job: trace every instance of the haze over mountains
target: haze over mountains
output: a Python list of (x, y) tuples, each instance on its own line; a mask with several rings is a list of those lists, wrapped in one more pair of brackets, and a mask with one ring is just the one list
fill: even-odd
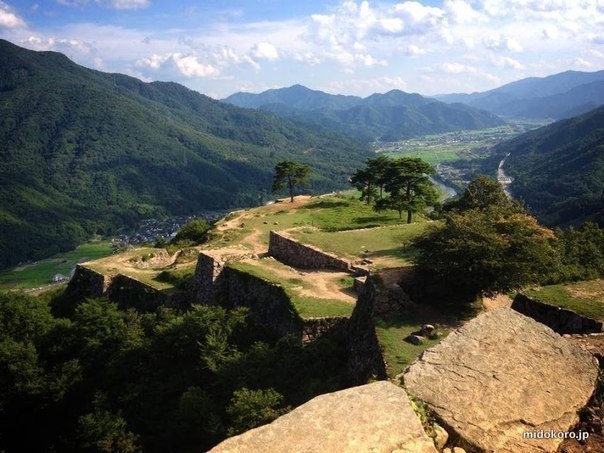
[(604, 104), (604, 71), (590, 72), (569, 71), (547, 77), (523, 79), (486, 92), (469, 94), (444, 94), (431, 98), (395, 90), (382, 94), (374, 94), (365, 98), (355, 96), (333, 95), (298, 85), (286, 88), (272, 89), (256, 94), (239, 92), (227, 97), (224, 101), (238, 106), (271, 111), (282, 117), (317, 126), (321, 126), (353, 136), (366, 141), (394, 141), (414, 136), (445, 132), (461, 129), (479, 129), (500, 125), (505, 122), (499, 117), (539, 119), (560, 119), (579, 115)]
[(297, 85), (288, 88), (274, 89), (257, 94), (245, 93), (237, 93), (225, 98), (224, 102), (243, 107), (270, 111), (284, 118), (289, 118), (305, 124), (321, 127), (343, 133), (365, 141), (394, 141), (421, 135), (446, 132), (463, 129), (481, 129), (505, 124), (503, 120), (487, 112), (461, 104), (448, 104), (416, 94), (409, 94), (396, 89), (384, 94), (374, 94), (365, 98), (353, 96), (333, 95)]
[(516, 81), (486, 92), (467, 94), (445, 94), (434, 97), (445, 102), (460, 102), (477, 108), (484, 109), (497, 115), (520, 118), (538, 118), (561, 119), (579, 115), (604, 104), (604, 71), (590, 72), (569, 71), (541, 78), (533, 77)]
[[(110, 234), (120, 227), (133, 225), (141, 218), (166, 215), (197, 214), (205, 210), (252, 206), (268, 200), (275, 163), (292, 159), (312, 166), (312, 192), (319, 193), (347, 187), (347, 178), (371, 156), (367, 142), (377, 140), (390, 141), (412, 136), (464, 129), (477, 129), (505, 124), (496, 114), (458, 103), (451, 104), (397, 90), (364, 98), (328, 94), (297, 85), (256, 95), (241, 93), (229, 97), (227, 101), (247, 107), (242, 108), (212, 99), (174, 83), (158, 82), (148, 83), (120, 74), (108, 74), (79, 66), (60, 53), (28, 51), (0, 39), (0, 241), (0, 268), (73, 248), (95, 233)], [(602, 104), (604, 70), (596, 73), (564, 73), (542, 79), (526, 79), (483, 94), (461, 95), (479, 107), (524, 116), (554, 118)], [(555, 168), (558, 174), (545, 176), (570, 184), (573, 177), (584, 182), (575, 185), (597, 195), (603, 176), (600, 171), (601, 146), (594, 154), (589, 140), (580, 137), (596, 137), (595, 146), (600, 146), (602, 118), (573, 128), (581, 134), (562, 133), (541, 139), (550, 152), (537, 146), (529, 167), (534, 174)], [(569, 155), (590, 153), (569, 180), (562, 175), (574, 165), (544, 165), (543, 159), (556, 160), (558, 141)], [(510, 159), (510, 171), (527, 195), (544, 192), (523, 182), (522, 171), (513, 169), (515, 159)], [(555, 198), (533, 201), (557, 206), (570, 191), (558, 190)], [(561, 217), (545, 213), (552, 222), (586, 217), (585, 212)], [(526, 144), (513, 148), (519, 159)], [(572, 143), (564, 141), (564, 134), (578, 139)], [(588, 205), (598, 207), (595, 197), (589, 198)], [(575, 199), (584, 200), (580, 192), (572, 192)], [(533, 183), (540, 178), (528, 176)]]

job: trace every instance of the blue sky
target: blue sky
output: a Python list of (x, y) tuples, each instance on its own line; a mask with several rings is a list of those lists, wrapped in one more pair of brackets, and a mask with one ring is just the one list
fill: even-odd
[(594, 71), (604, 69), (604, 0), (421, 0), (417, 1), (323, 0), (216, 0), (194, 1), (122, 0), (73, 0), (15, 1), (0, 0), (0, 38), (34, 50), (52, 50), (64, 53), (78, 64), (103, 71), (125, 73), (146, 81), (174, 81), (218, 99), (238, 91), (256, 92), (300, 83), (310, 88), (335, 93), (365, 96), (394, 89), (425, 94), (483, 91), (526, 77), (540, 77), (568, 70)]

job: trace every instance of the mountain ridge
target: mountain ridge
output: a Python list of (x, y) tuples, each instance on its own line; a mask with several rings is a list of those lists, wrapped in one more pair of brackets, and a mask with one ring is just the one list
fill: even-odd
[(491, 90), (469, 94), (459, 93), (437, 95), (433, 98), (446, 102), (460, 102), (478, 108), (484, 109), (494, 114), (510, 117), (540, 118), (561, 119), (579, 115), (604, 104), (604, 70), (592, 72), (568, 71), (543, 77), (531, 77), (512, 82)]
[(377, 141), (394, 141), (426, 134), (448, 132), (463, 129), (478, 129), (500, 125), (505, 123), (493, 114), (460, 104), (448, 104), (413, 93), (408, 93), (395, 89), (383, 94), (375, 93), (364, 98), (354, 96), (334, 95), (310, 89), (297, 84), (290, 87), (268, 90), (259, 94), (245, 93), (236, 93), (222, 100), (243, 107), (269, 111), (282, 117), (319, 128), (334, 130), (368, 142)]
[(532, 212), (542, 223), (552, 226), (576, 225), (588, 221), (595, 221), (604, 226), (604, 127), (604, 106), (577, 117), (562, 120), (525, 134), (495, 147), (495, 152), (501, 156), (509, 155), (505, 161), (505, 172), (514, 179), (511, 188), (514, 196), (524, 200)]
[(317, 132), (280, 118), (268, 112), (243, 109), (212, 99), (173, 82), (144, 82), (126, 75), (105, 73), (81, 67), (59, 53), (30, 51), (0, 40), (0, 156), (0, 267), (71, 249), (93, 233), (107, 234), (120, 226), (131, 226), (143, 217), (168, 215), (195, 214), (208, 209), (227, 209), (256, 205), (269, 195), (274, 164), (283, 160), (297, 160), (313, 167), (312, 187), (316, 191), (330, 191), (347, 186), (346, 177), (370, 155), (367, 145), (329, 131)]

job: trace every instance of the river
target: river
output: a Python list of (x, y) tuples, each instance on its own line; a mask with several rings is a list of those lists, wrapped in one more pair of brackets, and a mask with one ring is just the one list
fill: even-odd
[(513, 179), (505, 174), (503, 167), (506, 159), (510, 154), (508, 153), (500, 162), (498, 168), (497, 174), (498, 180), (502, 186), (504, 191), (508, 198), (512, 198), (511, 190), (511, 186)]

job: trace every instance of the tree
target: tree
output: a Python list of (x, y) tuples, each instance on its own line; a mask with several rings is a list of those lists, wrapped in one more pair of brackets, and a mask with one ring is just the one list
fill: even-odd
[(271, 388), (265, 389), (251, 390), (244, 387), (234, 392), (231, 403), (226, 410), (231, 419), (231, 426), (228, 430), (228, 435), (235, 435), (256, 427), (270, 422), (289, 411), (289, 407), (283, 407), (283, 395)]
[(366, 160), (366, 168), (357, 170), (351, 177), (349, 181), (354, 187), (361, 192), (360, 200), (365, 200), (367, 204), (371, 204), (376, 199), (382, 199), (383, 195), (384, 185), (386, 182), (387, 169), (393, 160), (384, 155), (380, 154), (377, 158), (371, 158)]
[(445, 210), (458, 212), (465, 211), (472, 209), (478, 209), (482, 210), (489, 209), (494, 209), (501, 213), (518, 213), (525, 212), (522, 204), (514, 199), (508, 198), (499, 182), (485, 175), (481, 175), (470, 182), (470, 183), (460, 198), (449, 203), (445, 206)]
[(428, 176), (435, 171), (433, 167), (421, 159), (404, 157), (390, 161), (384, 175), (384, 189), (388, 196), (376, 200), (375, 209), (380, 210), (392, 209), (398, 212), (401, 219), (403, 211), (407, 211), (407, 223), (412, 223), (412, 213), (419, 212), (429, 206), (433, 206), (438, 200), (438, 192)]
[(204, 243), (207, 239), (207, 232), (211, 229), (212, 225), (204, 219), (193, 219), (183, 225), (171, 242), (171, 244), (175, 244), (181, 246), (195, 245)]
[(560, 266), (552, 231), (539, 225), (534, 218), (524, 213), (504, 215), (494, 207), (489, 209), (471, 209), (461, 213), (453, 212), (446, 215), (444, 223), (433, 227), (427, 234), (416, 241), (415, 245), (420, 251), (417, 261), (418, 267), (432, 275), (444, 286), (457, 293), (474, 296), (517, 289), (529, 283), (539, 282)]
[(275, 174), (273, 182), (272, 191), (274, 192), (287, 186), (290, 197), (290, 201), (294, 202), (294, 191), (296, 186), (306, 184), (311, 171), (311, 168), (307, 165), (292, 161), (282, 161), (275, 165)]

